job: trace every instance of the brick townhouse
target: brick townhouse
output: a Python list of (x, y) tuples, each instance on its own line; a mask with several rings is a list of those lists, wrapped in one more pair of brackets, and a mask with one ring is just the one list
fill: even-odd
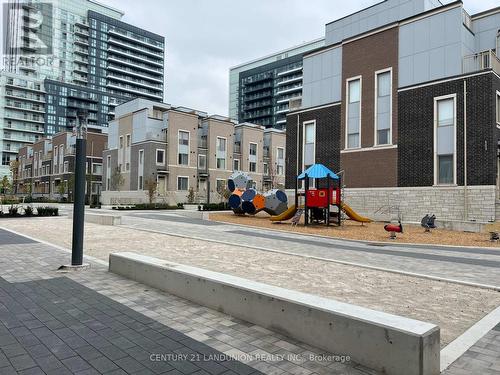
[(292, 189), (295, 185), (295, 176), (312, 163), (322, 163), (343, 175), (345, 198), (351, 206), (369, 216), (383, 218), (398, 215), (407, 220), (417, 220), (430, 211), (442, 219), (490, 221), (500, 217), (496, 212), (499, 181), (498, 145), (500, 132), (500, 7), (469, 16), (460, 0), (445, 5), (433, 0), (387, 0), (325, 25), (325, 46), (306, 53), (303, 59), (303, 84), (301, 101), (293, 103), (295, 108), (287, 115), (287, 160), (286, 187)]
[(157, 185), (155, 201), (171, 204), (185, 203), (190, 190), (194, 193), (196, 202), (218, 202), (222, 200), (221, 193), (226, 187), (228, 177), (236, 170), (247, 171), (252, 178), (256, 188), (266, 190), (272, 187), (284, 186), (285, 172), (285, 132), (277, 129), (267, 129), (258, 125), (246, 123), (236, 124), (225, 117), (215, 115), (209, 116), (206, 112), (143, 99), (135, 99), (116, 107), (114, 120), (109, 123), (108, 146), (103, 155), (104, 178), (102, 200), (103, 204), (128, 204), (148, 201), (147, 188), (151, 180)]
[[(17, 158), (18, 164), (18, 170), (14, 178), (18, 194), (30, 194), (34, 197), (62, 198), (70, 198), (73, 191), (76, 136), (69, 132), (61, 132), (56, 134), (50, 139), (44, 138), (31, 145), (20, 148)], [(88, 198), (91, 191), (94, 196), (100, 195), (102, 180), (102, 154), (107, 141), (107, 134), (89, 131), (87, 135), (86, 186), (86, 193)]]

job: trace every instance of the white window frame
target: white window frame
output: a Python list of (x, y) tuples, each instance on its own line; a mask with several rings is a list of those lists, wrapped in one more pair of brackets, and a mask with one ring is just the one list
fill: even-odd
[[(452, 94), (436, 97), (435, 96), (433, 100), (434, 106), (433, 116), (434, 114), (433, 125), (434, 129), (433, 130), (434, 137), (433, 141), (434, 161), (434, 186), (457, 186), (457, 141), (456, 137), (457, 133), (457, 93)], [(447, 99), (453, 99), (454, 107), (453, 143), (454, 147), (453, 158), (453, 184), (439, 184), (438, 177), (438, 166), (437, 143), (438, 107), (437, 103), (442, 100), (446, 100)]]
[(102, 175), (102, 165), (103, 167), (102, 163), (96, 163), (92, 162), (91, 165), (91, 169), (93, 176), (94, 174), (99, 175), (97, 174), (96, 173), (95, 171), (94, 173), (94, 166), (99, 165), (97, 166), (101, 166), (101, 173), (100, 175)]
[(227, 189), (227, 179), (220, 178), (216, 178), (216, 192), (218, 192), (217, 182), (219, 181), (223, 181), (224, 183), (224, 188)]
[[(346, 79), (345, 88), (346, 92), (345, 99), (345, 105), (346, 109), (345, 114), (345, 137), (344, 142), (345, 140), (344, 150), (354, 150), (362, 148), (362, 89), (362, 77), (363, 76), (359, 75)], [(359, 114), (360, 112), (359, 121), (359, 143), (358, 147), (348, 147), (348, 135), (349, 137), (348, 123), (349, 115), (348, 117), (349, 97), (349, 82), (359, 80), (360, 84), (360, 96), (359, 105), (360, 109)]]
[[(237, 159), (237, 158), (233, 160), (233, 171), (239, 171), (240, 169), (240, 159)], [(235, 166), (235, 163), (237, 163), (238, 167), (236, 170)]]
[[(137, 186), (137, 190), (144, 190), (144, 172), (145, 156), (144, 149), (139, 149), (138, 152), (138, 167)], [(142, 164), (141, 161), (141, 154), (142, 156)], [(142, 185), (141, 182), (141, 177), (142, 179)]]
[[(205, 154), (198, 154), (198, 163), (197, 167), (199, 170), (203, 170), (203, 171), (208, 169), (207, 166), (207, 155)], [(205, 160), (205, 166), (204, 168), (200, 167), (200, 158), (204, 158)]]
[[(281, 176), (285, 174), (285, 148), (283, 147), (276, 147), (276, 175), (280, 175)], [(283, 166), (282, 164), (283, 169), (283, 173), (278, 173), (279, 171), (279, 151), (282, 150), (283, 150), (283, 156), (282, 161), (283, 159)]]
[(495, 113), (496, 121), (496, 125), (499, 129), (500, 127), (500, 91), (496, 91), (495, 102), (495, 106), (496, 111)]
[[(179, 176), (181, 175), (177, 176), (177, 180), (176, 183), (177, 181), (176, 190), (179, 191), (189, 191), (189, 176)], [(186, 178), (187, 180), (187, 186), (186, 190), (179, 190), (179, 179), (182, 178)]]
[(303, 122), (302, 137), (302, 171), (306, 170), (305, 169), (305, 149), (306, 139), (305, 135), (306, 125), (314, 124), (314, 136), (313, 159), (315, 163), (316, 157), (316, 120), (309, 120)]
[[(375, 81), (374, 85), (375, 89), (374, 94), (374, 140), (374, 147), (387, 147), (393, 145), (392, 137), (393, 131), (392, 133), (393, 120), (392, 122), (393, 110), (393, 77), (392, 66), (381, 70), (375, 71)], [(390, 97), (389, 99), (390, 103), (389, 126), (389, 142), (385, 144), (378, 144), (378, 131), (377, 116), (378, 94), (378, 74), (390, 72)], [(360, 139), (360, 147), (361, 145), (361, 137)]]
[(111, 156), (109, 155), (107, 155), (106, 162), (106, 190), (108, 190), (108, 192), (111, 188)]
[[(306, 170), (305, 169), (305, 152), (306, 136), (305, 138), (306, 132), (306, 126), (312, 124), (314, 125), (314, 139), (313, 156), (314, 164), (316, 161), (316, 145), (317, 141), (316, 136), (316, 119), (312, 120), (304, 121), (302, 127), (302, 171)], [(315, 181), (313, 178), (310, 184), (310, 187), (315, 187)], [(305, 187), (305, 180), (302, 180), (301, 185), (304, 190)]]
[[(258, 173), (258, 143), (254, 142), (249, 142), (249, 147), (248, 158), (249, 156), (248, 163), (248, 172), (251, 173)], [(254, 162), (251, 162), (250, 159), (251, 153), (250, 155), (251, 144), (256, 146), (255, 149), (256, 150), (255, 157), (255, 171), (251, 171), (250, 168), (250, 164)]]
[[(177, 165), (182, 166), (189, 167), (190, 165), (190, 152), (191, 140), (190, 131), (182, 129), (178, 129), (177, 144)], [(180, 164), (179, 161), (179, 157), (178, 157), (180, 153), (179, 150), (179, 144), (180, 134), (181, 132), (188, 133), (188, 146), (187, 144), (188, 150), (188, 154), (187, 152), (188, 157), (187, 164)]]
[[(226, 137), (217, 136), (216, 139), (216, 146), (215, 165), (216, 169), (223, 170), (227, 170), (227, 164), (228, 146), (228, 142)], [(217, 163), (217, 159), (219, 159), (217, 153), (219, 152), (217, 145), (219, 139), (225, 140), (225, 149), (226, 147), (225, 153), (226, 157), (224, 158), (220, 158), (220, 159), (224, 159), (225, 163), (224, 164), (224, 168), (218, 168)]]
[[(155, 155), (155, 162), (157, 166), (165, 166), (165, 157), (166, 153), (164, 149), (158, 149), (157, 147)], [(161, 152), (163, 153), (163, 162), (161, 163), (158, 162), (158, 153)]]

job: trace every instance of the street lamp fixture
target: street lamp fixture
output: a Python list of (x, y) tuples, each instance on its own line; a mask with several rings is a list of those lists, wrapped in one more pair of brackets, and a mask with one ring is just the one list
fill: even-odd
[(85, 189), (86, 181), (85, 177), (86, 171), (86, 139), (87, 129), (88, 111), (82, 110), (77, 112), (77, 121), (76, 125), (73, 129), (73, 133), (76, 137), (75, 154), (75, 160), (74, 197), (73, 220), (72, 245), (71, 265), (65, 266), (61, 266), (60, 269), (72, 270), (76, 270), (89, 267), (89, 265), (83, 263), (84, 220), (85, 208)]

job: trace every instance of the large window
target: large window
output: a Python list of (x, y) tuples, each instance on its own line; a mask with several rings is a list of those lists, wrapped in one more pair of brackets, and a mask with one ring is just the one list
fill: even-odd
[(227, 141), (226, 139), (221, 137), (217, 137), (216, 142), (216, 168), (219, 169), (226, 169), (226, 158), (227, 152), (226, 147)]
[(284, 175), (284, 148), (278, 147), (277, 150), (277, 159), (276, 163), (277, 167), (276, 174), (279, 175)]
[(189, 132), (185, 131), (179, 131), (178, 136), (178, 164), (181, 165), (189, 165), (189, 136), (190, 136)]
[(177, 180), (177, 190), (182, 191), (187, 191), (188, 189), (188, 177), (180, 176), (179, 176)]
[(499, 127), (500, 125), (500, 91), (496, 91), (496, 122)]
[(346, 148), (356, 148), (360, 147), (361, 118), (360, 108), (361, 110), (361, 77), (356, 79), (347, 80), (347, 110), (346, 117), (347, 127)]
[(375, 139), (375, 145), (384, 145), (391, 144), (391, 127), (392, 107), (391, 103), (392, 93), (391, 95), (392, 88), (392, 84), (391, 80), (392, 74), (391, 70), (387, 70), (376, 74), (376, 80), (375, 125), (376, 130)]
[(435, 184), (456, 184), (456, 170), (455, 166), (456, 160), (455, 150), (456, 104), (456, 95), (448, 95), (450, 96), (439, 97), (434, 99), (435, 133), (434, 145), (435, 149)]
[(143, 190), (144, 188), (144, 151), (142, 148), (140, 151), (139, 149), (138, 162), (138, 190)]
[(304, 131), (303, 148), (303, 171), (309, 167), (315, 163), (315, 152), (316, 130), (316, 125), (314, 120), (309, 122), (305, 122), (303, 126), (304, 128), (303, 133)]
[(255, 143), (250, 143), (249, 146), (249, 172), (253, 172), (253, 173), (257, 172), (257, 144)]
[(165, 165), (165, 150), (161, 149), (156, 149), (156, 164), (161, 166)]
[(221, 193), (225, 191), (226, 190), (227, 182), (225, 179), (216, 179), (216, 191), (219, 193)]

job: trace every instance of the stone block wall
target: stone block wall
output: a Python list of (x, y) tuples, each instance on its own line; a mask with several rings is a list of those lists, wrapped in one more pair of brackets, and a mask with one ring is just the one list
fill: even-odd
[[(473, 186), (467, 187), (467, 195), (464, 194), (464, 187), (413, 187), (344, 189), (344, 201), (359, 213), (377, 220), (392, 220), (397, 219), (399, 213), (403, 221), (420, 221), (425, 214), (435, 214), (439, 220), (474, 220), (480, 222), (487, 222), (495, 219), (495, 198), (496, 190), (495, 186), (488, 185), (484, 186)], [(465, 207), (467, 207), (467, 217), (465, 217)]]
[[(359, 188), (345, 189), (343, 200), (358, 213), (378, 221), (397, 220), (400, 214), (403, 221), (410, 222), (419, 222), (425, 214), (435, 214), (439, 220), (464, 220), (465, 210), (464, 187), (407, 187), (385, 188)], [(467, 220), (474, 220), (478, 222), (487, 222), (496, 219), (495, 207), (496, 187), (491, 185), (467, 187)], [(287, 193), (290, 205), (294, 203), (294, 190), (288, 189)]]

